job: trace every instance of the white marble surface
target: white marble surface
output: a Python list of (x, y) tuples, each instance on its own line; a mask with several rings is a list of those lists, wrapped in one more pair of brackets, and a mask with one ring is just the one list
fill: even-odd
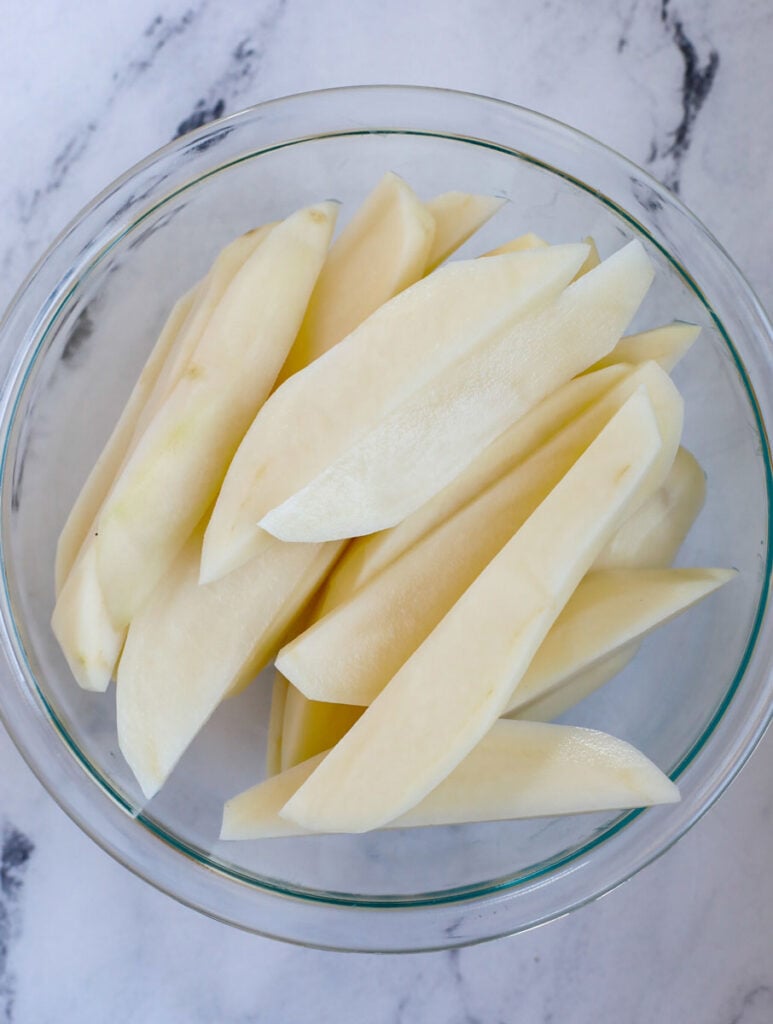
[[(0, 35), (2, 158), (0, 162), (0, 306), (5, 304), (33, 260), (86, 200), (130, 164), (195, 121), (284, 93), (338, 84), (400, 82), (450, 86), (496, 95), (556, 115), (612, 144), (677, 188), (738, 261), (769, 308), (773, 305), (771, 222), (773, 179), (770, 172), (773, 11), (768, 0), (600, 0), (591, 5), (567, 0), (476, 0), (342, 4), (329, 0), (190, 0), (81, 0), (75, 4), (5, 0)], [(401, 957), (347, 956), (302, 950), (241, 934), (173, 903), (121, 869), (76, 829), (38, 785), (4, 734), (0, 733), (0, 1024), (246, 1022), (481, 1022), (700, 1021), (706, 1024), (768, 1024), (773, 1018), (773, 736), (769, 735), (729, 792), (677, 847), (605, 900), (530, 934), (459, 952)]]

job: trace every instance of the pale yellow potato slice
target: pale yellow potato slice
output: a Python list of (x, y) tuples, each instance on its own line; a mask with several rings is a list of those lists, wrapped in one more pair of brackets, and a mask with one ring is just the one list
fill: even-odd
[(435, 221), (428, 209), (402, 179), (393, 173), (387, 173), (366, 199), (330, 249), (316, 284), (300, 329), (277, 381), (280, 384), (343, 339), (380, 306), (423, 276), (435, 234)]
[[(262, 528), (283, 540), (314, 542), (359, 536), (396, 525), (448, 484), (507, 426), (613, 346), (639, 306), (654, 276), (650, 262), (639, 242), (633, 242), (565, 290), (554, 303), (506, 328), (497, 338), (468, 354), (374, 425), (372, 429), (331, 462), (315, 478), (259, 520)], [(543, 258), (561, 247), (520, 253), (521, 258)], [(496, 259), (518, 259), (518, 253)], [(489, 266), (491, 259), (477, 262)]]
[(500, 255), (513, 252), (520, 252), (538, 248), (548, 248), (548, 243), (539, 236), (532, 232), (528, 232), (517, 237), (483, 254), (486, 257)]
[(325, 203), (298, 211), (273, 229), (239, 271), (214, 312), (189, 366), (151, 423), (120, 476), (99, 517), (96, 542), (98, 570), (107, 608), (116, 627), (126, 625), (142, 606), (216, 496), (229, 463), (252, 419), (268, 394), (296, 334), (310, 294), (323, 261), (335, 219), (335, 204)]
[(58, 594), (122, 465), (137, 443), (146, 426), (184, 370), (214, 307), (235, 273), (273, 225), (267, 225), (237, 238), (220, 253), (206, 278), (179, 300), (173, 308), (108, 441), (85, 483), (68, 517), (58, 542), (55, 569), (55, 586)]
[(634, 569), (590, 572), (579, 586), (545, 639), (507, 707), (507, 714), (514, 715), (557, 690), (578, 672), (590, 668), (603, 659), (641, 639), (650, 632), (700, 601), (736, 575), (732, 570), (708, 569)]
[(161, 580), (141, 612), (132, 620), (117, 672), (117, 724), (120, 749), (148, 798), (161, 787), (178, 760), (222, 700), (235, 686), (248, 683), (272, 658), (290, 626), (305, 607), (338, 553), (338, 546), (278, 545), (256, 565), (250, 564), (213, 585), (198, 585), (201, 532), (196, 530)]
[[(58, 594), (52, 626), (75, 677), (83, 688), (103, 692), (111, 680), (125, 637), (125, 627), (116, 628), (107, 608), (99, 579), (95, 549), (97, 516), (104, 500), (111, 489), (115, 478), (133, 452), (145, 427), (179, 378), (201, 337), (215, 306), (240, 266), (272, 228), (268, 225), (235, 239), (218, 256), (207, 277), (196, 289), (196, 300), (170, 345), (164, 345), (165, 355), (162, 366), (153, 366), (155, 350), (142, 375), (151, 368), (154, 384), (144, 396), (144, 405), (134, 401), (136, 388), (127, 407), (131, 414), (120, 420), (120, 440), (111, 438), (101, 460), (100, 472), (93, 485), (88, 482), (88, 499), (75, 514), (79, 517), (99, 503), (74, 564)], [(130, 420), (133, 424), (133, 435), (127, 442), (122, 425), (130, 426)], [(103, 490), (100, 498), (96, 482)]]
[(167, 358), (201, 290), (200, 285), (193, 288), (175, 304), (106, 444), (85, 482), (68, 516), (58, 540), (55, 565), (55, 588), (58, 595), (83, 543), (129, 449), (141, 412), (153, 390)]
[[(439, 785), (408, 811), (387, 825), (391, 828), (431, 826), (540, 817), (640, 807), (679, 801), (679, 789), (654, 763), (630, 744), (595, 730), (538, 723), (499, 721)], [(245, 840), (309, 834), (303, 828), (279, 814), (285, 804), (325, 758), (323, 753), (230, 799), (225, 805), (220, 839)]]
[(520, 710), (513, 717), (519, 720), (542, 722), (551, 722), (603, 686), (624, 669), (636, 655), (640, 646), (640, 641), (633, 641), (585, 669), (578, 672), (557, 689)]
[(126, 629), (114, 627), (106, 608), (97, 570), (95, 545), (87, 541), (83, 546), (59, 593), (51, 621), (52, 629), (76, 681), (81, 688), (95, 692), (104, 692), (109, 685), (125, 639)]
[[(649, 499), (624, 522), (594, 564), (609, 569), (665, 568), (671, 564), (702, 506), (705, 493), (705, 476), (693, 456), (681, 447), (665, 482)], [(585, 669), (578, 671), (560, 687), (544, 697), (534, 701), (516, 715), (534, 721), (549, 721), (565, 712), (605, 684), (626, 667), (638, 651), (640, 643), (637, 639)]]
[(598, 434), (638, 388), (645, 387), (653, 403), (664, 441), (657, 474), (649, 482), (650, 493), (662, 483), (678, 446), (682, 425), (682, 401), (669, 377), (654, 362), (632, 372), (556, 436), (412, 547), (335, 609), (319, 619), (280, 651), (276, 666), (308, 699), (358, 705), (370, 704), (500, 550), (577, 461)]
[(269, 510), (297, 491), (355, 444), (357, 440), (449, 366), (496, 334), (505, 324), (539, 306), (560, 291), (586, 256), (585, 246), (574, 246), (501, 256), (495, 259), (454, 262), (441, 268), (384, 304), (344, 340), (284, 383), (263, 406), (243, 440), (229, 468), (206, 532), (202, 558), (202, 581), (213, 581), (258, 554), (269, 538), (258, 522)]
[(585, 244), (589, 246), (589, 253), (576, 275), (576, 279), (578, 279), (597, 267), (601, 262), (601, 258), (595, 242), (593, 238), (589, 236), (584, 239)]
[(381, 827), (415, 806), (457, 766), (484, 736), (504, 710), (544, 638), (585, 573), (639, 494), (662, 450), (661, 432), (645, 389), (632, 396), (516, 534), (497, 555), (371, 705), (280, 811), (283, 817), (309, 830), (359, 832)]
[(363, 708), (346, 705), (307, 700), (295, 687), (288, 683), (283, 722), (281, 756), (281, 771), (286, 770), (331, 747), (347, 732), (362, 713)]
[(493, 196), (473, 194), (456, 191), (451, 191), (437, 196), (425, 203), (436, 224), (433, 242), (427, 258), (424, 272), (429, 273), (445, 260), (466, 241), (501, 208), (506, 200)]
[(658, 568), (671, 565), (704, 503), (706, 488), (705, 476), (701, 467), (689, 451), (681, 447), (676, 454), (671, 470), (660, 488), (624, 522), (597, 559), (595, 569)]
[(623, 337), (609, 354), (597, 362), (586, 372), (592, 372), (607, 366), (619, 363), (636, 364), (651, 360), (656, 361), (669, 373), (686, 353), (695, 341), (701, 330), (699, 326), (679, 321), (670, 324), (639, 333)]
[(281, 673), (275, 671), (273, 683), (271, 703), (267, 733), (266, 752), (266, 773), (268, 777), (278, 774), (282, 769), (282, 739), (284, 716), (287, 695), (290, 685)]
[(629, 367), (617, 366), (573, 379), (551, 394), (486, 447), (474, 461), (445, 488), (395, 527), (352, 541), (324, 584), (314, 618), (320, 618), (351, 597), (353, 593), (435, 528), (444, 522), (535, 451), (627, 375)]
[(202, 338), (214, 312), (237, 273), (271, 231), (276, 224), (270, 223), (254, 229), (234, 239), (219, 252), (208, 274), (202, 283), (198, 298), (165, 363), (149, 398), (139, 417), (129, 453), (135, 448), (147, 427), (186, 370)]

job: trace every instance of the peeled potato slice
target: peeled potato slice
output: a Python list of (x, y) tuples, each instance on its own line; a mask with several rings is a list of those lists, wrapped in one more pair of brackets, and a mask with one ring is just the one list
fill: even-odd
[[(653, 269), (641, 245), (634, 241), (569, 287), (556, 300), (538, 313), (515, 322), (490, 343), (478, 347), (375, 424), (372, 429), (325, 466), (311, 481), (263, 516), (259, 525), (282, 540), (312, 542), (359, 536), (395, 525), (448, 484), (485, 446), (544, 397), (612, 348), (639, 306), (653, 278)], [(544, 258), (563, 247), (552, 247), (520, 254), (521, 258)], [(313, 429), (300, 431), (307, 444), (316, 444)], [(493, 259), (475, 261), (489, 267)], [(496, 259), (518, 259), (518, 253)]]
[(316, 548), (300, 545), (278, 545), (271, 555), (261, 560), (259, 571), (251, 564), (210, 586), (198, 586), (201, 533), (197, 530), (164, 576), (140, 614), (132, 620), (118, 670), (116, 694), (119, 747), (148, 798), (161, 787), (184, 751), (225, 696), (240, 683), (248, 683), (273, 656), (288, 628), (305, 607), (338, 553), (337, 544)]
[(393, 173), (387, 173), (366, 199), (329, 251), (311, 297), (300, 329), (277, 381), (280, 384), (343, 339), (382, 304), (423, 276), (436, 232), (433, 215), (403, 180)]
[[(429, 826), (540, 817), (647, 806), (679, 801), (678, 788), (648, 758), (628, 743), (592, 729), (501, 720), (497, 722), (456, 768), (414, 807), (386, 825), (391, 828)], [(225, 805), (220, 839), (229, 840), (259, 839), (309, 834), (279, 812), (328, 756), (323, 753), (232, 798)]]
[(108, 609), (116, 627), (126, 625), (142, 606), (216, 496), (228, 464), (252, 418), (268, 394), (296, 334), (310, 294), (324, 258), (335, 218), (335, 205), (328, 203), (298, 211), (273, 229), (235, 277), (214, 314), (185, 373), (150, 424), (100, 514), (96, 544), (99, 576)]
[(338, 345), (285, 382), (266, 402), (244, 438), (230, 466), (206, 532), (202, 558), (202, 581), (213, 581), (258, 554), (268, 541), (258, 522), (270, 510), (320, 472), (431, 379), (519, 315), (547, 301), (566, 284), (585, 255), (585, 247), (575, 246), (503, 256), (495, 260), (457, 262), (443, 267), (386, 303)]
[(109, 439), (82, 488), (68, 516), (58, 541), (55, 568), (55, 586), (58, 595), (96, 516), (128, 450), (140, 415), (156, 383), (165, 361), (199, 294), (200, 287), (191, 290), (175, 304), (111, 434)]
[(288, 683), (283, 722), (281, 765), (282, 771), (302, 762), (334, 745), (348, 730), (362, 714), (362, 708), (339, 704), (309, 701), (294, 687)]
[(651, 360), (656, 361), (669, 373), (697, 339), (701, 329), (697, 325), (676, 321), (674, 323), (623, 337), (609, 354), (593, 365), (588, 372), (596, 371), (604, 367), (618, 363), (636, 364)]
[(278, 774), (282, 769), (282, 736), (284, 716), (287, 694), (290, 685), (280, 672), (275, 672), (274, 677), (266, 743), (266, 772), (268, 777)]
[[(272, 228), (267, 225), (237, 238), (220, 252), (206, 278), (197, 288), (192, 308), (167, 345), (161, 338), (142, 374), (152, 379), (152, 385), (141, 393), (135, 389), (99, 463), (99, 474), (84, 487), (85, 499), (79, 501), (63, 532), (63, 554), (75, 539), (74, 529), (78, 519), (94, 510), (76, 560), (70, 568), (58, 592), (52, 627), (77, 681), (85, 689), (104, 692), (112, 677), (125, 637), (125, 627), (116, 627), (108, 610), (99, 578), (96, 554), (97, 520), (99, 512), (119, 473), (138, 444), (144, 429), (182, 375), (220, 298), (239, 269)], [(155, 357), (160, 345), (164, 351), (163, 363), (157, 363)]]
[(647, 568), (660, 568), (671, 564), (704, 503), (706, 488), (705, 474), (690, 452), (680, 447), (671, 468), (661, 487), (624, 522), (597, 559), (596, 569)]
[(734, 577), (734, 571), (713, 569), (642, 569), (592, 572), (582, 581), (545, 639), (507, 707), (507, 714), (514, 716), (558, 690), (578, 672), (587, 670), (603, 659), (640, 640), (648, 633), (698, 602)]
[(319, 619), (278, 653), (277, 666), (308, 699), (353, 704), (369, 704), (525, 521), (637, 389), (645, 386), (654, 405), (664, 440), (660, 475), (650, 481), (650, 489), (657, 488), (667, 473), (682, 431), (682, 401), (669, 378), (656, 364), (648, 364), (630, 374), (544, 446), (426, 536), (327, 615)]
[(517, 237), (508, 242), (489, 251), (484, 254), (486, 257), (499, 255), (514, 252), (520, 252), (538, 248), (547, 248), (549, 244), (540, 237), (532, 232), (528, 232)]
[(325, 583), (316, 612), (317, 619), (331, 611), (430, 532), (476, 498), (488, 487), (524, 460), (625, 377), (630, 368), (617, 366), (576, 378), (551, 394), (486, 447), (472, 463), (445, 488), (394, 528), (353, 540)]
[(480, 575), (356, 723), (282, 809), (281, 815), (301, 827), (318, 831), (362, 832), (382, 826), (415, 806), (463, 760), (503, 712), (544, 637), (603, 546), (637, 496), (661, 450), (662, 441), (650, 400), (643, 389), (632, 396), (517, 533)]
[(431, 272), (467, 240), (500, 209), (505, 200), (492, 196), (471, 194), (457, 191), (452, 191), (440, 195), (428, 201), (425, 205), (435, 221), (435, 230), (433, 242), (426, 261), (425, 273)]

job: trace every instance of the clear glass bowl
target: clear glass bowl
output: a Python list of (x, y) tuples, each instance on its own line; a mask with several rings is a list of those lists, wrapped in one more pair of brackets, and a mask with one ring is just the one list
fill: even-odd
[[(769, 587), (771, 463), (764, 423), (772, 420), (771, 327), (750, 289), (721, 247), (672, 195), (628, 161), (574, 130), (524, 109), (481, 97), (435, 90), (378, 87), (337, 90), (277, 100), (242, 112), (170, 144), (109, 187), (65, 231), (25, 282), (0, 327), (0, 353), (3, 362), (1, 487), (2, 631), (9, 671), (0, 698), (3, 720), (27, 761), (49, 791), (82, 828), (127, 867), (187, 904), (246, 929), (313, 946), (362, 950), (415, 950), (466, 944), (523, 929), (565, 913), (615, 886), (666, 849), (710, 806), (750, 754), (771, 715), (772, 628), (764, 616)], [(707, 602), (651, 637), (623, 676), (568, 715), (566, 720), (598, 727), (637, 744), (677, 781), (684, 797), (679, 805), (636, 812), (335, 837), (225, 844), (216, 841), (223, 800), (262, 776), (269, 693), (268, 674), (241, 697), (224, 703), (157, 798), (146, 805), (116, 746), (113, 695), (84, 694), (73, 682), (50, 631), (55, 543), (64, 518), (115, 419), (168, 309), (232, 235), (322, 198), (338, 197), (349, 212), (387, 168), (400, 173), (425, 197), (453, 188), (501, 194), (512, 200), (466, 248), (474, 254), (527, 229), (554, 241), (594, 236), (604, 254), (638, 236), (654, 260), (658, 276), (639, 320), (648, 326), (676, 317), (702, 324), (703, 336), (675, 374), (687, 400), (685, 439), (708, 473), (708, 502), (681, 555), (682, 564), (735, 565), (741, 576)]]

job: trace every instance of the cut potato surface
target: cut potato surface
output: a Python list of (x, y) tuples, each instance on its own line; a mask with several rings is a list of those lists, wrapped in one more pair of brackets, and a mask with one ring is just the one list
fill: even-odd
[[(460, 360), (384, 418), (300, 490), (261, 518), (261, 527), (281, 539), (298, 542), (322, 541), (359, 536), (395, 525), (445, 487), (487, 444), (547, 395), (612, 348), (638, 308), (653, 278), (652, 266), (642, 247), (634, 241), (569, 287), (542, 311), (515, 322), (497, 337)], [(521, 258), (545, 258), (560, 246), (520, 254)], [(519, 253), (494, 259), (517, 259)], [(491, 259), (476, 262), (489, 266)]]
[(199, 345), (214, 313), (236, 275), (268, 235), (276, 224), (270, 223), (254, 229), (234, 239), (219, 253), (202, 285), (196, 302), (178, 336), (153, 390), (139, 418), (131, 450), (136, 446), (148, 425), (185, 372)]
[(241, 684), (247, 684), (272, 658), (290, 626), (302, 611), (338, 554), (338, 544), (321, 547), (277, 544), (264, 557), (212, 585), (198, 586), (201, 535), (197, 530), (162, 579), (140, 614), (132, 620), (117, 675), (117, 721), (120, 748), (148, 798), (160, 788), (180, 757), (223, 698)]
[(500, 255), (513, 252), (520, 252), (538, 248), (548, 248), (548, 243), (534, 233), (529, 232), (519, 236), (504, 244), (489, 251), (483, 255), (487, 257), (492, 256)]
[(630, 368), (617, 366), (576, 378), (551, 394), (497, 438), (449, 485), (392, 529), (356, 539), (351, 543), (324, 585), (316, 613), (317, 619), (331, 611), (435, 528), (444, 522), (526, 458), (626, 376)]
[(638, 652), (640, 645), (640, 641), (634, 641), (573, 675), (555, 690), (525, 706), (511, 715), (513, 719), (538, 722), (552, 722), (606, 684), (625, 669)]
[[(681, 435), (682, 401), (669, 377), (654, 362), (631, 372), (541, 448), (413, 546), (326, 616), (320, 618), (279, 652), (276, 665), (308, 699), (366, 705), (372, 701), (493, 558), (581, 456), (602, 429), (638, 389), (644, 386), (654, 406), (663, 439), (662, 452), (672, 459)], [(668, 467), (664, 460), (660, 475), (649, 482), (650, 491), (660, 485)]]
[(604, 658), (641, 639), (650, 632), (698, 602), (734, 577), (734, 571), (713, 569), (640, 569), (591, 572), (580, 584), (537, 652), (508, 706), (507, 713), (514, 714), (555, 691), (576, 673), (589, 668)]
[(279, 384), (317, 358), (345, 337), (381, 305), (423, 276), (436, 232), (433, 216), (408, 185), (395, 174), (387, 173), (366, 199), (329, 251), (313, 292), (302, 324), (278, 379)]
[(109, 687), (124, 641), (127, 630), (115, 628), (106, 607), (96, 565), (96, 551), (94, 545), (86, 543), (66, 578), (57, 600), (51, 622), (54, 633), (76, 681), (85, 690), (103, 692)]
[[(596, 561), (596, 566), (604, 565), (613, 570), (617, 566), (630, 569), (664, 568), (670, 565), (702, 506), (705, 484), (702, 472), (690, 453), (680, 447), (668, 477), (660, 489), (624, 522)], [(590, 666), (576, 672), (559, 687), (546, 696), (536, 699), (516, 713), (515, 717), (538, 721), (551, 721), (603, 686), (627, 666), (639, 649), (640, 641), (635, 640)], [(671, 511), (666, 515), (651, 516), (652, 511), (665, 507)], [(647, 528), (641, 532), (636, 524), (647, 523)]]
[(152, 392), (166, 359), (198, 296), (200, 285), (186, 294), (175, 304), (111, 434), (103, 450), (83, 486), (68, 516), (58, 540), (55, 567), (55, 587), (58, 595), (83, 543), (129, 449), (142, 410)]
[(202, 559), (202, 581), (212, 581), (257, 554), (268, 540), (258, 523), (268, 511), (296, 491), (355, 444), (357, 440), (448, 366), (495, 334), (505, 324), (546, 301), (566, 284), (587, 252), (583, 246), (568, 246), (483, 260), (461, 261), (441, 268), (386, 303), (340, 343), (284, 383), (264, 405), (243, 440), (225, 478), (206, 533)]
[(677, 321), (671, 324), (623, 337), (611, 352), (592, 366), (588, 373), (616, 363), (636, 364), (651, 360), (656, 361), (669, 373), (691, 347), (700, 333), (700, 326)]
[(505, 202), (503, 198), (452, 191), (439, 195), (425, 204), (433, 218), (435, 225), (434, 239), (426, 261), (425, 273), (429, 273), (445, 260), (497, 212)]
[(275, 672), (274, 677), (266, 743), (266, 773), (269, 777), (278, 774), (282, 769), (281, 755), (282, 749), (282, 737), (285, 707), (288, 690), (290, 685), (281, 673)]
[(671, 564), (704, 503), (706, 487), (705, 474), (692, 454), (684, 448), (679, 448), (670, 471), (661, 487), (624, 522), (597, 559), (596, 569), (647, 568), (660, 568)]
[(341, 739), (362, 713), (362, 708), (342, 704), (326, 703), (308, 700), (289, 682), (284, 710), (282, 737), (281, 770), (292, 767), (330, 748)]
[[(80, 505), (79, 515), (83, 515), (99, 501), (77, 559), (58, 595), (52, 626), (70, 666), (81, 686), (89, 690), (104, 691), (112, 678), (125, 637), (125, 627), (116, 627), (109, 612), (99, 578), (96, 550), (97, 520), (101, 506), (112, 488), (116, 477), (136, 447), (145, 427), (179, 378), (201, 337), (216, 303), (240, 266), (270, 230), (270, 225), (237, 238), (220, 253), (206, 279), (198, 286), (192, 307), (168, 345), (162, 335), (141, 376), (153, 381), (143, 405), (134, 391), (127, 406), (132, 415), (122, 418), (103, 455), (99, 479), (101, 497), (97, 490), (97, 481), (87, 484), (88, 500)], [(131, 438), (120, 437), (132, 420), (133, 432)], [(159, 349), (163, 351), (164, 361), (155, 360)]]
[(587, 244), (589, 248), (588, 256), (580, 268), (576, 276), (578, 279), (597, 267), (601, 262), (601, 258), (595, 242), (593, 238), (589, 236), (584, 239), (585, 244)]
[(108, 610), (117, 628), (127, 624), (140, 609), (214, 499), (231, 458), (256, 411), (267, 396), (295, 336), (326, 251), (335, 218), (335, 206), (329, 203), (301, 210), (274, 228), (237, 274), (212, 317), (189, 366), (153, 420), (119, 478), (100, 515), (96, 542), (99, 576)]
[(462, 761), (503, 712), (542, 641), (576, 587), (637, 496), (663, 445), (650, 400), (643, 389), (630, 398), (511, 540), (491, 562), (355, 724), (282, 809), (282, 816), (309, 830), (360, 832), (380, 827), (415, 806)]
[[(413, 808), (385, 825), (392, 828), (446, 825), (631, 808), (679, 801), (678, 789), (659, 768), (630, 744), (595, 730), (527, 722), (498, 721), (457, 767)], [(305, 830), (279, 812), (325, 759), (324, 753), (232, 798), (225, 804), (221, 839), (244, 840), (307, 834)]]

